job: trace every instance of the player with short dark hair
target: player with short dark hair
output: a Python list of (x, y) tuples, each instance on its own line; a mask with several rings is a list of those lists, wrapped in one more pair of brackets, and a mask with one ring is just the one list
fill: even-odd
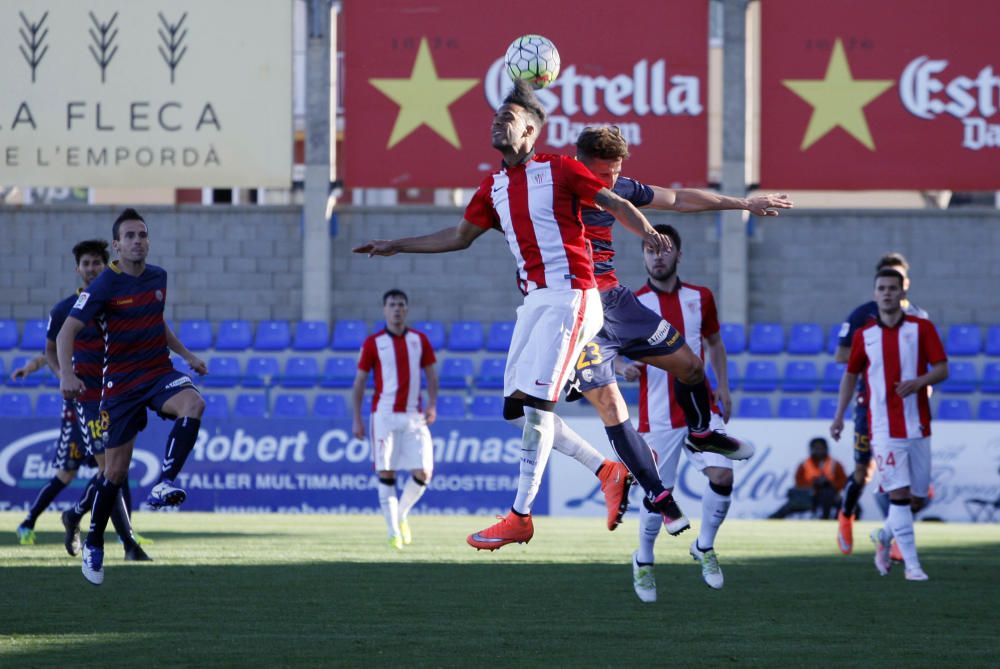
[[(869, 433), (867, 389), (860, 380), (856, 392), (854, 422), (854, 454), (855, 468), (842, 492), (842, 504), (838, 514), (837, 544), (842, 553), (851, 554), (853, 550), (853, 524), (858, 512), (858, 503), (871, 473), (872, 454)], [(878, 303), (872, 300), (855, 308), (841, 326), (835, 360), (841, 363), (848, 362), (854, 334), (861, 328), (878, 317)], [(927, 312), (909, 301), (907, 296), (910, 285), (908, 274), (909, 264), (904, 255), (898, 252), (889, 252), (880, 257), (875, 268), (877, 273), (887, 269), (896, 272), (902, 276), (904, 295), (900, 303), (904, 314), (926, 319), (930, 317)], [(914, 501), (914, 513), (920, 510), (922, 502)]]
[(124, 210), (113, 224), (113, 245), (118, 257), (78, 298), (57, 337), (57, 353), (61, 375), (60, 388), (67, 399), (77, 399), (87, 388), (72, 368), (71, 359), (75, 339), (88, 321), (95, 320), (103, 336), (103, 384), (100, 407), (108, 421), (103, 436), (107, 463), (94, 500), (90, 530), (83, 546), (83, 574), (88, 581), (99, 586), (103, 581), (104, 533), (114, 501), (127, 477), (136, 435), (145, 427), (147, 406), (163, 417), (176, 419), (165, 450), (160, 479), (146, 502), (155, 508), (182, 504), (187, 494), (173, 483), (196, 440), (205, 403), (189, 377), (173, 369), (168, 350), (177, 351), (196, 372), (205, 374), (206, 364), (187, 350), (166, 324), (163, 317), (168, 276), (163, 269), (146, 263), (149, 247), (148, 228), (143, 218), (132, 208)]

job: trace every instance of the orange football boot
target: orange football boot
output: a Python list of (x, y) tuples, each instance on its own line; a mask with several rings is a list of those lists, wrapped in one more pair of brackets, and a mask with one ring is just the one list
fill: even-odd
[(634, 479), (624, 464), (609, 460), (605, 460), (598, 476), (601, 482), (601, 489), (604, 495), (607, 509), (607, 526), (610, 531), (614, 531), (621, 522), (628, 507), (628, 494)]
[(482, 549), (494, 551), (510, 543), (528, 543), (533, 535), (533, 528), (531, 515), (521, 516), (511, 511), (505, 516), (497, 516), (499, 522), (483, 530), (472, 534), (467, 537), (467, 543), (478, 550)]

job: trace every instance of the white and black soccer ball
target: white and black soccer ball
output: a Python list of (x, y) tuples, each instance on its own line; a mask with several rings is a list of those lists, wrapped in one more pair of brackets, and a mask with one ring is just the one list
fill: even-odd
[(505, 63), (508, 73), (512, 80), (525, 80), (536, 89), (544, 88), (552, 84), (558, 76), (560, 69), (560, 57), (558, 51), (552, 41), (540, 35), (529, 34), (519, 37), (512, 42), (505, 55)]

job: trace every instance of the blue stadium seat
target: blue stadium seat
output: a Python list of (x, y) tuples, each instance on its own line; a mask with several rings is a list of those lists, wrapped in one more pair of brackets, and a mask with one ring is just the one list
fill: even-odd
[(233, 415), (237, 417), (260, 418), (266, 417), (267, 413), (267, 397), (262, 393), (243, 393), (237, 395), (233, 412)]
[(784, 347), (784, 334), (782, 326), (778, 323), (758, 323), (751, 326), (748, 349), (750, 353), (761, 355), (771, 355), (781, 353)]
[(729, 384), (731, 391), (736, 389), (744, 382), (738, 365), (735, 361), (727, 360), (727, 368)]
[(979, 404), (978, 417), (979, 420), (994, 421), (1000, 421), (1000, 400), (984, 400)]
[(778, 417), (783, 418), (807, 419), (812, 417), (812, 409), (811, 402), (808, 398), (796, 397), (798, 398), (784, 397), (779, 401)]
[(304, 418), (309, 416), (309, 411), (307, 399), (304, 394), (294, 393), (278, 394), (275, 399), (272, 414), (275, 417), (292, 418)]
[(328, 418), (346, 418), (350, 417), (350, 413), (347, 401), (342, 395), (332, 394), (318, 394), (315, 399), (313, 409), (313, 415)]
[(937, 419), (945, 421), (965, 421), (972, 420), (972, 411), (970, 402), (965, 399), (942, 399), (938, 406)]
[(317, 351), (325, 349), (328, 345), (330, 341), (330, 337), (328, 325), (325, 321), (301, 321), (296, 325), (294, 339), (292, 345), (292, 349), (296, 351)]
[(357, 361), (349, 357), (333, 357), (326, 360), (320, 385), (325, 388), (348, 388), (352, 387), (357, 371)]
[[(832, 419), (835, 415), (838, 399), (834, 397), (825, 397), (820, 399), (817, 414), (817, 418), (828, 419)], [(845, 421), (850, 421), (853, 417), (855, 405), (853, 401), (849, 404), (845, 413)]]
[(361, 320), (339, 320), (335, 323), (331, 346), (332, 350), (349, 351), (358, 351), (361, 347), (368, 334), (366, 330), (365, 322)]
[[(44, 380), (43, 374), (38, 371), (19, 380), (15, 381), (6, 376), (8, 386), (20, 388), (36, 387), (41, 386)], [(12, 371), (24, 366), (35, 356), (27, 356), (21, 355), (16, 357), (11, 361), (10, 370)]]
[(831, 355), (835, 354), (839, 346), (840, 332), (842, 327), (842, 323), (837, 323), (829, 327), (826, 350)]
[(187, 320), (181, 322), (178, 334), (178, 337), (187, 348), (192, 351), (204, 351), (212, 348), (212, 326), (208, 320)]
[(285, 371), (281, 381), (281, 386), (289, 388), (310, 388), (316, 386), (320, 381), (320, 374), (318, 362), (314, 356), (292, 356), (286, 362)]
[(945, 349), (949, 357), (958, 356), (971, 356), (978, 355), (982, 348), (981, 333), (978, 325), (972, 324), (956, 324), (949, 327), (945, 343)]
[(243, 381), (240, 360), (234, 356), (215, 356), (207, 361), (208, 374), (201, 379), (201, 384), (206, 387), (221, 388), (234, 388)]
[(619, 383), (619, 389), (626, 404), (630, 406), (637, 406), (639, 401), (640, 391), (639, 385), (636, 383)]
[(35, 411), (35, 415), (41, 417), (61, 417), (63, 408), (63, 399), (61, 395), (56, 393), (43, 393), (38, 396)]
[(290, 325), (288, 321), (280, 320), (266, 320), (258, 323), (253, 348), (258, 351), (279, 351), (287, 349), (291, 344)]
[(746, 331), (743, 323), (722, 323), (720, 327), (720, 332), (728, 354), (735, 355), (743, 353), (746, 349)]
[(815, 362), (808, 360), (803, 361), (791, 361), (786, 364), (784, 372), (784, 378), (782, 384), (783, 391), (791, 392), (811, 392), (817, 389), (819, 382), (819, 374)]
[(225, 320), (220, 323), (215, 345), (215, 349), (221, 351), (244, 351), (248, 349), (252, 342), (252, 331), (250, 322), (243, 320)]
[(466, 414), (466, 401), (464, 396), (460, 395), (447, 394), (438, 396), (437, 411), (438, 418), (464, 418)]
[(978, 381), (978, 372), (974, 363), (961, 361), (948, 361), (949, 376), (939, 387), (942, 392), (951, 394), (962, 393), (970, 393), (975, 391)]
[(386, 324), (384, 320), (379, 320), (374, 322), (371, 331), (372, 334), (375, 334), (385, 329)]
[(985, 354), (989, 356), (1000, 356), (1000, 325), (990, 325), (987, 330), (986, 339), (984, 349)]
[(504, 399), (498, 395), (477, 395), (473, 399), (469, 407), (470, 416), (478, 418), (489, 418), (498, 419), (502, 417)]
[(474, 372), (472, 359), (466, 358), (446, 358), (442, 363), (440, 377), (440, 387), (444, 389), (463, 389), (467, 388)]
[(479, 373), (475, 376), (475, 384), (478, 389), (503, 389), (504, 385), (504, 377), (505, 359), (501, 358), (486, 358), (482, 360)]
[(59, 378), (47, 365), (44, 369), (37, 372), (42, 378), (42, 385), (53, 388), (59, 388), (60, 382)]
[(13, 349), (17, 346), (18, 338), (18, 331), (16, 321), (8, 319), (4, 319), (0, 321), (0, 350), (9, 350)]
[(766, 397), (756, 396), (745, 396), (740, 399), (737, 410), (737, 416), (744, 418), (772, 418), (773, 416), (770, 399)]
[(513, 331), (515, 325), (514, 321), (498, 321), (491, 324), (486, 347), (488, 351), (505, 353), (509, 350)]
[(253, 356), (248, 359), (245, 373), (242, 380), (242, 385), (249, 388), (258, 388), (268, 386), (277, 385), (280, 374), (280, 363), (277, 357), (273, 356)]
[(363, 418), (366, 419), (371, 413), (372, 409), (373, 395), (366, 393), (363, 397), (361, 407), (361, 413)]
[(12, 393), (0, 394), (0, 417), (28, 417), (32, 415), (31, 396), (26, 393), (16, 392)]
[(777, 364), (771, 360), (752, 360), (747, 363), (746, 371), (743, 383), (743, 390), (750, 391), (772, 391), (777, 389), (779, 376)]
[(796, 323), (791, 326), (787, 348), (788, 354), (803, 355), (813, 355), (821, 353), (824, 347), (824, 333), (822, 327), (815, 323)]
[(206, 405), (203, 418), (229, 418), (229, 405), (226, 395), (219, 393), (204, 393), (203, 398)]
[[(727, 375), (729, 386), (731, 390), (735, 389), (741, 380), (738, 377), (739, 372), (737, 363), (730, 360), (727, 363)], [(718, 385), (717, 376), (709, 361), (705, 360), (705, 373), (713, 390), (717, 389)]]
[(423, 320), (412, 323), (412, 328), (425, 334), (432, 348), (436, 351), (440, 351), (445, 348), (446, 338), (446, 331), (443, 322), (436, 320)]
[(1000, 363), (996, 362), (988, 363), (984, 366), (983, 379), (981, 389), (983, 393), (1000, 393)]
[(46, 345), (46, 340), (47, 320), (25, 320), (20, 346), (20, 350), (44, 352)]
[(825, 365), (823, 377), (821, 385), (821, 390), (825, 392), (839, 392), (840, 383), (846, 368), (846, 363), (839, 363), (834, 361), (830, 361)]
[(454, 351), (468, 352), (482, 350), (484, 343), (484, 334), (482, 324), (477, 321), (453, 321), (449, 335), (448, 346), (449, 350)]

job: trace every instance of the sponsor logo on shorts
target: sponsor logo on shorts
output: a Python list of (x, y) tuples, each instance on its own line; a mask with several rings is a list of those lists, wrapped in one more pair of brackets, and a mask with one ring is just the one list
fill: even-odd
[(164, 389), (169, 389), (189, 385), (193, 385), (193, 383), (189, 377), (184, 376), (173, 381), (166, 385)]
[(90, 296), (89, 292), (81, 292), (77, 300), (74, 305), (73, 309), (83, 309), (89, 299)]
[(657, 329), (651, 337), (647, 340), (650, 345), (655, 345), (659, 344), (665, 340), (670, 332), (671, 328), (670, 324), (665, 320), (661, 320)]

